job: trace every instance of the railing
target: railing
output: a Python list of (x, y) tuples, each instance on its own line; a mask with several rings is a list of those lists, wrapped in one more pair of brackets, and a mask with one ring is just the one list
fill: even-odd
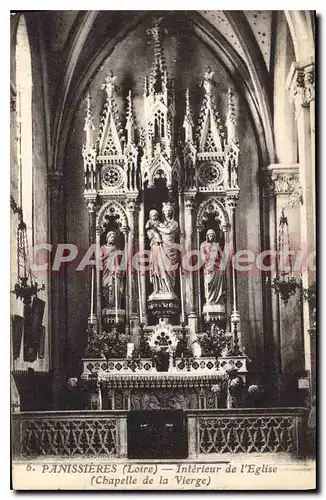
[(299, 454), (304, 435), (306, 408), (270, 408), (248, 409), (221, 409), (209, 412), (198, 410), (188, 412), (188, 435), (193, 437), (189, 441), (189, 455), (200, 455), (230, 453), (276, 453), (280, 452), (294, 454)]
[(85, 457), (107, 456), (122, 457), (126, 455), (127, 436), (126, 435), (127, 425), (126, 412), (114, 411), (73, 411), (63, 412), (26, 412), (18, 414), (13, 414), (13, 439), (14, 455), (34, 457), (40, 456)]
[[(219, 409), (214, 411), (200, 410), (191, 410), (186, 412), (188, 425), (188, 450), (189, 458), (212, 454), (255, 453), (276, 453), (299, 454), (304, 439), (306, 408), (270, 408), (248, 409)], [(61, 412), (25, 412), (12, 415), (12, 437), (14, 457), (38, 457), (43, 456), (76, 457), (98, 457), (102, 456), (115, 458), (127, 456), (127, 411), (63, 411)]]

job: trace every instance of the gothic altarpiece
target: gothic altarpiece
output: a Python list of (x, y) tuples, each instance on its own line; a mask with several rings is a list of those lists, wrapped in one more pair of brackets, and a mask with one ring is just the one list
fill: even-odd
[(128, 95), (124, 127), (119, 115), (115, 96), (120, 76), (110, 72), (102, 86), (105, 102), (99, 129), (96, 134), (90, 94), (87, 98), (87, 111), (84, 130), (86, 138), (83, 150), (85, 181), (84, 194), (89, 211), (90, 243), (96, 244), (96, 256), (90, 279), (91, 310), (88, 319), (88, 346), (85, 353), (83, 378), (88, 394), (87, 408), (104, 409), (212, 408), (241, 405), (238, 388), (245, 383), (246, 359), (241, 343), (240, 318), (237, 308), (236, 276), (232, 266), (232, 258), (235, 248), (235, 209), (240, 189), (238, 185), (238, 163), (239, 147), (236, 131), (236, 112), (232, 90), (227, 91), (228, 106), (225, 121), (220, 117), (214, 98), (217, 88), (213, 71), (209, 67), (199, 83), (202, 88), (202, 101), (196, 128), (188, 89), (185, 96), (182, 142), (173, 127), (176, 113), (174, 84), (166, 69), (159, 26), (157, 22), (150, 31), (154, 47), (154, 59), (149, 75), (145, 77), (143, 98), (145, 127), (139, 130), (136, 125), (131, 90)]

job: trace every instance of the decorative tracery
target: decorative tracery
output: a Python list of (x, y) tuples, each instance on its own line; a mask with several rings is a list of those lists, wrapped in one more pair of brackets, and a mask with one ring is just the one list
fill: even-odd
[(229, 218), (227, 213), (225, 209), (220, 201), (214, 198), (210, 198), (206, 200), (199, 206), (197, 214), (196, 225), (198, 228), (202, 229), (210, 216), (213, 216), (218, 223), (223, 227), (229, 227)]
[(98, 214), (97, 219), (97, 227), (104, 231), (107, 229), (107, 225), (112, 221), (119, 227), (122, 232), (126, 231), (128, 227), (128, 219), (125, 211), (121, 204), (116, 201), (111, 201), (104, 204), (101, 208)]

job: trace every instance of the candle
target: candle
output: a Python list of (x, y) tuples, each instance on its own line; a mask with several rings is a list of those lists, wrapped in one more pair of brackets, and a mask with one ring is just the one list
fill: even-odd
[(183, 288), (182, 272), (181, 265), (179, 269), (180, 271), (180, 286), (181, 304), (181, 323), (184, 323), (185, 319), (184, 309), (184, 305)]
[(138, 285), (139, 303), (139, 318), (141, 324), (142, 322), (142, 309), (141, 292), (141, 287), (140, 274), (140, 270), (138, 268)]
[(115, 322), (118, 323), (118, 298), (117, 294), (118, 290), (117, 277), (117, 271), (115, 271)]
[(93, 321), (93, 317), (94, 303), (94, 268), (92, 265), (91, 272), (91, 322)]

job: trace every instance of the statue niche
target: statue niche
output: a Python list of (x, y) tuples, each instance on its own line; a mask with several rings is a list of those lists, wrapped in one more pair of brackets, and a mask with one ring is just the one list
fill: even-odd
[(162, 210), (163, 220), (160, 220), (158, 210), (150, 210), (149, 217), (145, 227), (150, 243), (150, 256), (150, 280), (153, 287), (153, 291), (148, 300), (163, 299), (176, 299), (175, 287), (176, 283), (176, 277), (179, 265), (179, 256), (176, 246), (179, 233), (179, 225), (175, 217), (173, 205), (169, 202), (163, 202)]
[(200, 248), (201, 257), (203, 264), (203, 281), (205, 301), (203, 309), (203, 313), (215, 315), (216, 314), (225, 314), (225, 301), (226, 293), (225, 272), (223, 268), (223, 261), (224, 239), (222, 236), (218, 242), (216, 231), (211, 228), (206, 231), (206, 236), (205, 241), (202, 242)]
[(102, 271), (102, 288), (103, 304), (105, 309), (110, 311), (114, 314), (123, 308), (123, 300), (125, 284), (125, 273), (123, 268), (124, 248), (123, 234), (118, 230), (110, 230), (105, 233), (102, 236), (105, 242), (101, 247)]

